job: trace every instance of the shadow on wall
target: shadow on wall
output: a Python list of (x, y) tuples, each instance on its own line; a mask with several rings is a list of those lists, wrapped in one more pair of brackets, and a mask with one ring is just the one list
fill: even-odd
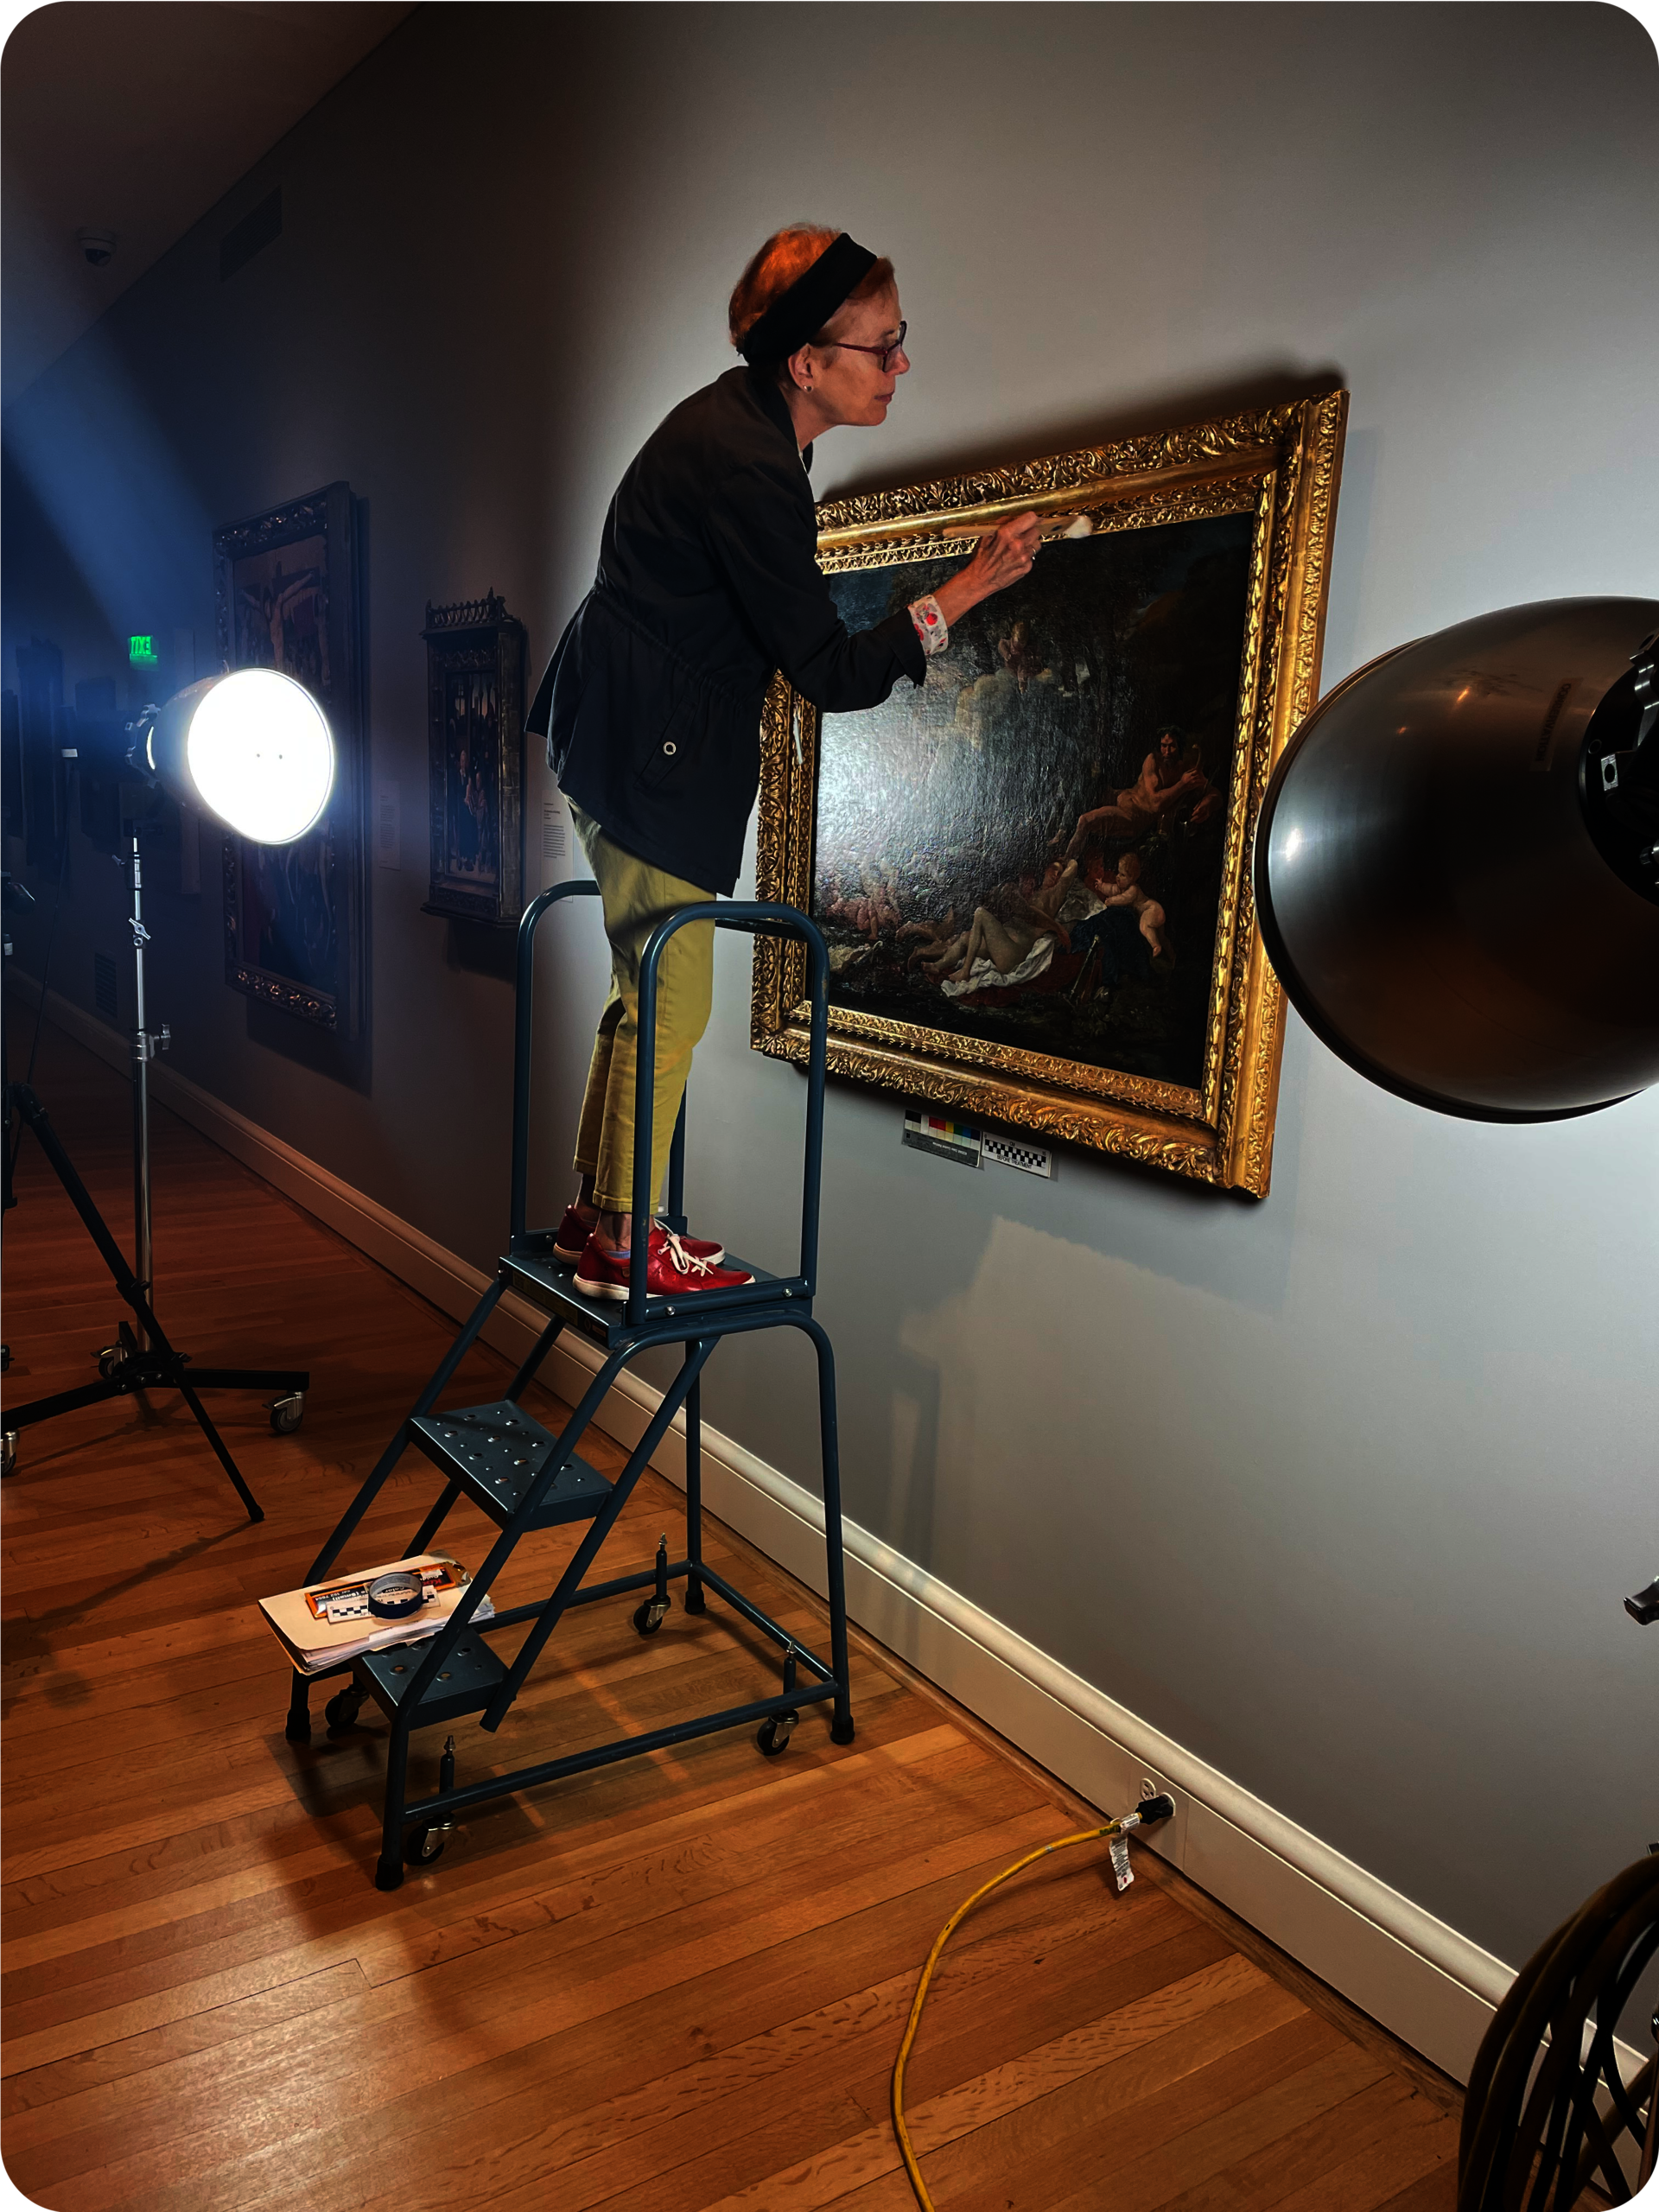
[[(993, 1167), (971, 1172), (900, 1147), (903, 1102), (849, 1083), (831, 1082), (827, 1106), (818, 1315), (831, 1333), (841, 1376), (843, 1485), (848, 1515), (913, 1560), (939, 1571), (961, 1539), (940, 1526), (943, 1514), (960, 1515), (962, 1457), (998, 1457), (982, 1433), (1011, 1405), (1019, 1410), (1004, 1465), (1026, 1467), (1055, 1451), (1075, 1457), (1128, 1388), (1125, 1349), (1167, 1287), (1221, 1301), (1244, 1331), (1281, 1318), (1286, 1309), (1298, 1218), (1303, 1107), (1312, 1039), (1294, 1020), (1287, 1036), (1272, 1192), (1261, 1202), (1092, 1153), (1058, 1147), (1052, 1182)], [(725, 1346), (704, 1389), (708, 1419), (816, 1493), (820, 1486), (807, 1365), (779, 1367), (780, 1347), (739, 1338)], [(1155, 1328), (1139, 1356), (1156, 1364), (1162, 1340)], [(749, 1234), (740, 1198), (728, 1228)], [(1075, 1293), (1079, 1281), (1097, 1286), (1095, 1299)], [(1018, 1509), (1017, 1484), (1002, 1502)], [(1166, 1375), (1158, 1389), (1182, 1387)]]
[(1351, 429), (1346, 436), (1331, 563), (1331, 580), (1322, 651), (1321, 694), (1326, 692), (1360, 664), (1361, 604), (1369, 578), (1369, 560), (1382, 433), (1376, 428)]
[(354, 1038), (318, 1026), (254, 999), (246, 1002), (245, 1034), (249, 1044), (273, 1053), (294, 1065), (340, 1083), (367, 1096), (372, 1094), (372, 1045), (369, 1032)]

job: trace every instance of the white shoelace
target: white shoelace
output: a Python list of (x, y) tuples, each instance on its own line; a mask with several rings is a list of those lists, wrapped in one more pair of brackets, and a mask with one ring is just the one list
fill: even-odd
[(672, 1256), (672, 1263), (677, 1271), (687, 1275), (708, 1275), (713, 1272), (709, 1262), (688, 1252), (676, 1231), (664, 1230), (666, 1245)]

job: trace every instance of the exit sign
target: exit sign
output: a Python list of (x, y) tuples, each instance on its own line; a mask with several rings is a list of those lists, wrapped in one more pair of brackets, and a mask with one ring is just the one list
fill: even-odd
[(158, 665), (158, 657), (152, 635), (131, 635), (129, 641), (130, 664), (136, 667), (155, 667)]

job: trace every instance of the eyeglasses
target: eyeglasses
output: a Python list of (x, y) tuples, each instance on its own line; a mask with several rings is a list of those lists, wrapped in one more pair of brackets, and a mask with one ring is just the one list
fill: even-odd
[(855, 345), (849, 341), (832, 341), (843, 350), (859, 351), (878, 357), (880, 369), (884, 373), (889, 371), (903, 349), (907, 327), (907, 321), (900, 321), (897, 340), (885, 346), (876, 346)]

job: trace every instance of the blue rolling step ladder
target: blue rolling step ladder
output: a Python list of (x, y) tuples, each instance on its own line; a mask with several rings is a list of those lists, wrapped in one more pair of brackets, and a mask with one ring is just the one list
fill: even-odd
[[(441, 1494), (406, 1548), (408, 1557), (429, 1551), (449, 1510), (463, 1495), (491, 1518), (500, 1533), (444, 1628), (428, 1639), (375, 1649), (329, 1671), (351, 1676), (325, 1708), (331, 1737), (354, 1728), (364, 1700), (372, 1699), (391, 1722), (378, 1888), (399, 1887), (407, 1865), (431, 1865), (457, 1815), (492, 1799), (721, 1730), (758, 1724), (757, 1744), (768, 1757), (784, 1751), (804, 1704), (831, 1700), (833, 1740), (852, 1741), (832, 1345), (811, 1309), (816, 1281), (827, 1016), (827, 950), (815, 925), (785, 905), (714, 901), (678, 909), (653, 932), (640, 966), (631, 1277), (626, 1305), (585, 1299), (552, 1250), (556, 1230), (527, 1228), (534, 948), (538, 925), (562, 899), (598, 894), (594, 881), (570, 880), (543, 892), (521, 918), (517, 950), (511, 1233), (493, 1281), (318, 1556), (305, 1581), (323, 1580), (409, 1446), (426, 1455), (444, 1479)], [(807, 948), (811, 1015), (798, 1272), (783, 1278), (754, 1268), (752, 1284), (671, 1299), (645, 1294), (658, 962), (677, 931), (699, 920), (750, 934), (795, 938)], [(406, 1772), (410, 1732), (476, 1714), (484, 1731), (498, 1729), (557, 1624), (570, 1607), (645, 1593), (631, 1618), (639, 1635), (654, 1635), (672, 1605), (669, 1584), (683, 1580), (687, 1613), (704, 1613), (710, 1592), (781, 1649), (781, 1688), (754, 1700), (477, 1782), (455, 1784), (453, 1738), (445, 1744), (436, 1793), (410, 1802)], [(817, 1357), (831, 1654), (827, 1665), (704, 1560), (701, 1507), (700, 1376), (723, 1337), (777, 1327), (798, 1328), (810, 1338)], [(645, 1467), (682, 1407), (685, 1415), (685, 1557), (670, 1560), (664, 1539), (651, 1567), (588, 1585), (585, 1579)], [(678, 1375), (614, 1483), (578, 1456), (577, 1446), (622, 1370), (644, 1351), (669, 1343), (684, 1346)], [(503, 1294), (511, 1287), (550, 1317), (503, 1399), (439, 1410), (437, 1403)], [(474, 1618), (521, 1538), (534, 1530), (585, 1521), (587, 1531), (547, 1599)], [(556, 1437), (522, 1408), (524, 1394), (566, 1329), (597, 1343), (606, 1356), (581, 1402)], [(671, 1152), (668, 1225), (683, 1231), (684, 1102)], [(308, 1676), (296, 1673), (285, 1733), (291, 1742), (311, 1737)], [(529, 1624), (514, 1656), (498, 1656), (491, 1639)]]

